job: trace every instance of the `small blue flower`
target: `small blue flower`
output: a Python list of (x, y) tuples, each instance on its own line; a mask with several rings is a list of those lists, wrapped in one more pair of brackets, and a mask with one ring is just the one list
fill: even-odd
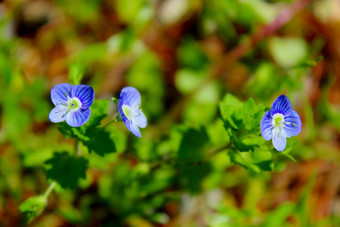
[(95, 95), (94, 91), (91, 86), (85, 85), (77, 85), (73, 86), (70, 84), (65, 83), (54, 86), (51, 91), (51, 99), (55, 107), (50, 111), (49, 118), (51, 122), (57, 123), (61, 122), (65, 120), (67, 124), (73, 127), (78, 127), (84, 124), (89, 120), (91, 113), (90, 107), (94, 100)]
[(138, 137), (141, 137), (141, 133), (139, 129), (140, 128), (145, 128), (147, 125), (147, 120), (144, 114), (140, 108), (141, 101), (141, 97), (140, 94), (136, 88), (132, 87), (126, 87), (124, 88), (123, 88), (120, 94), (120, 98), (118, 103), (118, 107), (119, 113), (123, 120), (126, 126), (132, 133)]
[(300, 133), (302, 129), (302, 125), (300, 117), (296, 111), (294, 111), (292, 105), (290, 101), (285, 95), (281, 95), (274, 101), (272, 105), (271, 110), (266, 112), (263, 116), (261, 120), (261, 133), (263, 138), (268, 141), (268, 140), (272, 139), (273, 146), (279, 151), (283, 151), (286, 146), (286, 138), (290, 138), (292, 136), (296, 136)]

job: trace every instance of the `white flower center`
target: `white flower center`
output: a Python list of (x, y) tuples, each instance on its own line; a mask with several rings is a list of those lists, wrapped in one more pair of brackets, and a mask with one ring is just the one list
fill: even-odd
[(127, 105), (123, 105), (122, 108), (123, 112), (127, 118), (131, 121), (140, 114), (139, 105), (136, 105), (131, 108), (131, 107)]
[(76, 97), (72, 97), (74, 98), (70, 98), (67, 102), (67, 105), (70, 111), (77, 111), (80, 107), (81, 109), (82, 104), (80, 100)]
[(122, 108), (123, 112), (128, 119), (131, 120), (131, 108), (127, 105), (123, 105)]
[(284, 116), (282, 114), (278, 113), (276, 114), (274, 114), (272, 122), (272, 125), (275, 127), (282, 128), (283, 124), (285, 123), (284, 118)]

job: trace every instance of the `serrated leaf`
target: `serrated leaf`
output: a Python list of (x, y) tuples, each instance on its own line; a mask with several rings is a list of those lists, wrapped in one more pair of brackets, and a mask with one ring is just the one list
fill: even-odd
[(235, 97), (228, 93), (220, 104), (220, 109), (225, 128), (228, 132), (233, 143), (234, 147), (243, 152), (253, 151), (262, 145), (264, 141), (260, 134), (260, 123), (262, 116), (264, 113), (264, 107), (260, 105), (256, 105), (253, 99), (249, 98), (246, 102), (242, 102)]
[(90, 138), (89, 137), (85, 135), (85, 127), (73, 127), (69, 126), (66, 122), (61, 122), (59, 125), (58, 129), (64, 136), (69, 137), (76, 139), (77, 139), (84, 142), (90, 140)]
[(47, 203), (47, 198), (42, 195), (38, 195), (40, 196), (35, 196), (28, 199), (21, 204), (20, 204), (19, 208), (20, 212), (24, 214), (27, 221), (29, 223), (34, 220), (34, 218), (40, 215), (43, 211), (44, 210)]
[(64, 188), (75, 188), (77, 185), (80, 178), (86, 179), (86, 171), (88, 167), (88, 160), (83, 157), (78, 157), (72, 156), (67, 152), (55, 152), (52, 158), (46, 161), (45, 163), (50, 166), (47, 171), (47, 177), (52, 180), (55, 180), (58, 184)]
[(98, 127), (103, 119), (106, 117), (108, 108), (109, 108), (109, 100), (95, 100), (92, 105), (91, 108), (91, 116), (88, 122), (83, 125), (84, 126), (78, 127), (72, 127), (68, 125), (64, 122), (60, 123), (58, 128), (61, 133), (65, 136), (80, 140), (80, 141), (85, 142), (89, 141), (91, 138), (93, 130), (96, 130), (96, 127)]
[(238, 150), (243, 152), (243, 151), (247, 152), (249, 151), (253, 151), (258, 147), (265, 142), (262, 137), (252, 134), (245, 136), (241, 137), (234, 134), (231, 135), (231, 140), (232, 140), (234, 145)]
[(90, 120), (86, 124), (82, 126), (77, 128), (68, 126), (65, 122), (61, 123), (59, 129), (65, 136), (68, 136), (78, 140), (82, 141), (84, 145), (88, 148), (89, 152), (93, 151), (99, 155), (102, 156), (109, 153), (116, 152), (116, 147), (114, 142), (109, 132), (105, 131), (105, 129), (99, 127), (102, 120), (106, 117), (109, 106), (109, 100), (96, 100), (91, 107), (91, 111), (92, 111)]
[(225, 123), (227, 127), (231, 127), (235, 129), (238, 129), (238, 125), (240, 124), (240, 121), (237, 116), (240, 108), (243, 106), (243, 103), (231, 94), (227, 94), (220, 105), (220, 109), (223, 120), (224, 118), (224, 123)]
[(231, 140), (232, 140), (234, 145), (239, 151), (243, 152), (254, 151), (255, 147), (259, 147), (258, 146), (257, 144), (247, 144), (243, 142), (243, 141), (239, 139), (239, 137), (234, 135), (233, 133), (231, 136)]
[(242, 120), (243, 124), (248, 131), (258, 130), (260, 129), (260, 125), (259, 123), (261, 120), (263, 113), (264, 115), (263, 108), (264, 107), (258, 106), (257, 106), (252, 98), (251, 98), (246, 101), (241, 109), (240, 113), (242, 117)]
[(88, 141), (83, 144), (89, 149), (89, 152), (93, 151), (94, 152), (101, 156), (103, 156), (106, 154), (116, 152), (116, 148), (115, 144), (111, 138), (111, 137), (110, 133), (106, 131), (102, 128), (97, 128), (96, 130), (90, 131), (86, 134), (92, 139)]
[(242, 153), (237, 151), (235, 152), (229, 152), (227, 153), (230, 158), (230, 159), (232, 162), (237, 164), (248, 170), (250, 170), (257, 173), (258, 172), (260, 172), (260, 168), (254, 164), (250, 162), (246, 159), (241, 155), (243, 154), (247, 155), (249, 153)]

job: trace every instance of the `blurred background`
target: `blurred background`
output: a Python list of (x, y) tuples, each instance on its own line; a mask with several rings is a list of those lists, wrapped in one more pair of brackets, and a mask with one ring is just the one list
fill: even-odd
[[(79, 63), (85, 66), (82, 82), (95, 88), (96, 100), (119, 96), (120, 89), (128, 85), (136, 87), (142, 93), (142, 108), (148, 119), (148, 127), (142, 131), (142, 139), (135, 138), (121, 122), (109, 125), (118, 151), (101, 156), (84, 152), (90, 161), (86, 176), (75, 190), (58, 190), (50, 196), (45, 211), (33, 222), (31, 226), (170, 226), (340, 226), (340, 7), (340, 0), (79, 0), (10, 0), (0, 2), (0, 226), (26, 226), (18, 207), (27, 198), (44, 192), (49, 184), (46, 179), (46, 160), (52, 157), (54, 151), (73, 150), (73, 139), (64, 138), (55, 125), (49, 122), (48, 115), (53, 106), (50, 97), (50, 89), (58, 83), (70, 83), (68, 75), (70, 63)], [(191, 141), (187, 149), (205, 149), (199, 141), (209, 137), (211, 145), (227, 144), (229, 138), (220, 119), (219, 103), (227, 92), (242, 100), (250, 98), (268, 107), (278, 95), (287, 94), (303, 121), (303, 131), (296, 137), (297, 143), (289, 154), (297, 160), (281, 157), (274, 160), (276, 168), (272, 171), (254, 171), (234, 164), (224, 152), (214, 154), (202, 164), (177, 167), (174, 163), (166, 164), (162, 162), (184, 140)], [(187, 127), (206, 127), (206, 134), (198, 133), (188, 136), (181, 134)], [(112, 103), (104, 124), (114, 119), (115, 109)]]

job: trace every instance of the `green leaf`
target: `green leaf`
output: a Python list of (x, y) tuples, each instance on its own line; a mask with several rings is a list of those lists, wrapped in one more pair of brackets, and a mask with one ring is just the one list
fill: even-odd
[(278, 155), (284, 156), (288, 158), (294, 162), (297, 162), (295, 158), (289, 154), (293, 149), (294, 147), (297, 143), (296, 138), (292, 137), (293, 138), (287, 138), (287, 143), (286, 147), (284, 151), (278, 153)]
[(286, 203), (282, 203), (275, 211), (268, 215), (268, 217), (266, 221), (263, 225), (264, 227), (279, 226), (286, 226), (287, 224), (287, 218), (294, 213), (296, 209), (296, 205), (292, 203), (288, 202)]
[[(107, 116), (107, 112), (109, 107), (110, 100), (102, 99), (104, 100), (95, 100), (91, 106), (91, 117), (87, 123), (83, 126), (87, 129), (91, 129), (100, 125), (101, 121)], [(85, 130), (87, 131), (89, 130)]]
[(84, 142), (84, 144), (89, 150), (89, 152), (93, 151), (98, 154), (98, 155), (103, 156), (106, 154), (116, 152), (116, 148), (115, 144), (112, 139), (110, 133), (106, 131), (102, 128), (98, 128), (95, 130), (90, 130), (87, 134), (91, 139), (88, 141)]
[(201, 189), (202, 184), (203, 180), (209, 173), (212, 169), (210, 163), (204, 162), (205, 151), (207, 151), (207, 147), (209, 144), (209, 137), (205, 128), (203, 127), (198, 128), (198, 129), (185, 126), (176, 126), (171, 133), (171, 141), (174, 148), (177, 152), (176, 168), (178, 171), (178, 179), (180, 186), (192, 193), (198, 193)]
[(92, 116), (87, 125), (86, 131), (85, 135), (91, 140), (84, 141), (84, 145), (89, 149), (89, 152), (93, 151), (99, 155), (103, 156), (108, 153), (116, 152), (116, 147), (110, 133), (103, 128), (98, 127), (101, 121), (106, 117), (109, 104), (109, 100), (96, 100), (92, 106), (93, 111), (92, 112)]
[(251, 160), (249, 160), (249, 152), (245, 153), (246, 152), (231, 151), (233, 152), (228, 152), (228, 156), (229, 156), (231, 161), (241, 166), (246, 169), (256, 173), (260, 172), (260, 168), (256, 165), (251, 162)]
[(85, 135), (85, 128), (84, 126), (78, 127), (73, 127), (69, 126), (66, 122), (62, 122), (61, 124), (60, 122), (58, 129), (65, 137), (69, 137), (80, 140), (80, 141), (84, 142), (90, 140), (90, 138), (89, 137)]
[(28, 199), (21, 204), (20, 204), (19, 208), (20, 212), (24, 214), (27, 221), (29, 223), (34, 220), (34, 218), (40, 215), (43, 211), (44, 210), (47, 203), (47, 200), (45, 196), (41, 195), (37, 196), (35, 196)]
[(252, 171), (256, 173), (262, 171), (273, 171), (275, 168), (275, 164), (273, 161), (273, 157), (272, 152), (264, 150), (261, 146), (261, 148), (255, 148), (254, 151), (250, 152), (242, 152), (234, 150), (232, 150), (227, 153), (230, 158), (231, 161), (242, 166), (244, 168)]
[(242, 122), (238, 118), (237, 116), (239, 111), (238, 111), (243, 105), (243, 103), (237, 99), (237, 98), (230, 94), (227, 94), (220, 105), (220, 109), (222, 117), (224, 120), (224, 122), (228, 128), (230, 127), (236, 129), (238, 129), (238, 125)]
[(68, 136), (78, 140), (82, 141), (84, 145), (88, 148), (89, 152), (93, 151), (99, 155), (102, 156), (109, 153), (116, 152), (116, 147), (111, 134), (104, 129), (106, 128), (100, 128), (101, 121), (106, 117), (109, 104), (109, 100), (95, 100), (91, 108), (92, 112), (90, 120), (86, 124), (82, 126), (77, 128), (71, 127), (64, 122), (60, 124), (61, 127), (59, 128), (60, 132), (66, 136)]
[(287, 153), (279, 153), (282, 155), (288, 158), (294, 162), (297, 162), (295, 158), (289, 154)]
[(274, 169), (274, 164), (272, 160), (264, 160), (266, 161), (262, 161), (254, 164), (257, 165), (261, 170), (268, 171), (273, 171)]
[(243, 106), (243, 103), (238, 99), (234, 96), (228, 93), (223, 99), (220, 107), (222, 116), (224, 119), (228, 119), (229, 115), (233, 113), (236, 110)]
[(183, 161), (199, 161), (203, 159), (204, 152), (206, 147), (209, 142), (209, 138), (205, 128), (201, 127), (200, 129), (190, 128), (185, 130), (182, 135), (181, 141), (179, 145), (178, 152), (178, 158)]
[(264, 143), (263, 139), (260, 135), (260, 123), (262, 116), (264, 113), (264, 107), (260, 105), (256, 105), (253, 99), (250, 99), (243, 103), (235, 97), (228, 93), (223, 100), (220, 105), (220, 109), (225, 128), (226, 128), (235, 147), (240, 151), (253, 151)]
[(263, 107), (261, 106), (256, 106), (256, 105), (253, 99), (251, 99), (253, 98), (249, 99), (244, 103), (243, 107), (240, 112), (242, 119), (242, 121), (245, 127), (248, 131), (256, 130), (260, 130), (260, 123), (263, 113), (264, 115)]
[(80, 84), (83, 77), (85, 71), (85, 67), (81, 64), (78, 62), (76, 63), (71, 64), (69, 71), (69, 78), (72, 84), (75, 85)]
[(298, 38), (272, 38), (269, 43), (269, 49), (274, 58), (277, 63), (283, 67), (292, 67), (301, 64), (304, 60), (305, 62), (308, 52), (308, 45), (305, 40)]
[(208, 125), (207, 128), (207, 132), (210, 138), (210, 142), (215, 145), (220, 146), (224, 146), (224, 145), (229, 143), (230, 139), (230, 137), (227, 131), (225, 130), (223, 122), (221, 119), (217, 119), (214, 123)]
[(119, 99), (118, 99), (114, 97), (111, 98), (114, 103), (118, 106)]
[(55, 180), (58, 184), (64, 188), (75, 188), (77, 185), (80, 178), (86, 179), (86, 171), (88, 167), (88, 160), (83, 157), (78, 157), (72, 156), (67, 152), (55, 152), (52, 158), (46, 161), (45, 163), (50, 166), (47, 171), (47, 177), (52, 180)]
[(91, 116), (88, 122), (83, 125), (84, 126), (78, 127), (72, 127), (63, 122), (59, 124), (59, 131), (65, 136), (80, 140), (80, 141), (85, 142), (89, 141), (93, 135), (93, 130), (97, 130), (96, 129), (100, 124), (102, 120), (106, 117), (108, 108), (109, 106), (109, 100), (95, 100), (91, 107)]
[(199, 193), (202, 189), (202, 183), (204, 180), (204, 178), (208, 176), (212, 169), (211, 164), (206, 162), (198, 165), (196, 165), (180, 166), (178, 170), (179, 171), (178, 175), (178, 179), (180, 184), (183, 188), (187, 190), (191, 193)]
[(254, 151), (256, 147), (259, 147), (259, 138), (261, 141), (261, 138), (257, 137), (254, 139), (255, 138), (248, 139), (250, 138), (243, 138), (245, 139), (239, 138), (241, 137), (234, 134), (231, 134), (231, 140), (232, 140), (234, 145), (239, 151), (243, 151), (247, 152), (250, 151)]

